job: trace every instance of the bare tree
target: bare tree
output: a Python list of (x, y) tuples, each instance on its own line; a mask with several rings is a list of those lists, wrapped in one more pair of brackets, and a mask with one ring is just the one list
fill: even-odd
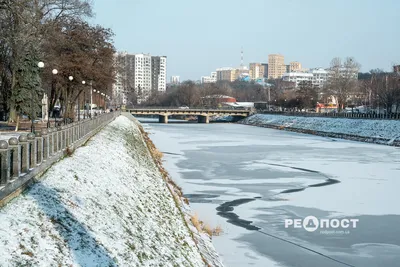
[(357, 79), (358, 71), (360, 68), (360, 64), (353, 58), (347, 57), (342, 64), (341, 58), (334, 58), (331, 62), (330, 71), (330, 75), (327, 82), (326, 86), (324, 86), (325, 91), (336, 98), (339, 111), (346, 105), (347, 101), (357, 88)]

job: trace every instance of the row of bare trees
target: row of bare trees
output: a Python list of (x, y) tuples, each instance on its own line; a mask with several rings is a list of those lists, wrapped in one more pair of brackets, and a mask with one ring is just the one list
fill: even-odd
[[(110, 94), (115, 75), (113, 56), (115, 52), (112, 39), (113, 35), (112, 31), (97, 25), (90, 25), (86, 20), (93, 15), (90, 0), (0, 0), (0, 97), (1, 109), (10, 114), (9, 121), (19, 121), (20, 116), (25, 114), (34, 118), (40, 111), (41, 100), (45, 92), (49, 97), (49, 111), (51, 112), (59, 100), (65, 117), (74, 118), (74, 107), (78, 100), (85, 101), (82, 97), (83, 92), (89, 92), (88, 84), (92, 84), (93, 88), (97, 88), (106, 93)], [(40, 69), (37, 62), (44, 62), (44, 68)], [(54, 75), (51, 70), (58, 69), (58, 74)], [(69, 75), (74, 77), (73, 81), (68, 80)], [(85, 86), (82, 81), (87, 81)]]

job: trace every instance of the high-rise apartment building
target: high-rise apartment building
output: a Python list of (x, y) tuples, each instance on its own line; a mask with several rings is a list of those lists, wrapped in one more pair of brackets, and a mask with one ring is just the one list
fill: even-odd
[(264, 68), (264, 72), (263, 76), (264, 78), (268, 78), (268, 64), (266, 63), (262, 63), (262, 65)]
[(179, 84), (180, 82), (180, 76), (171, 76), (170, 83), (173, 84)]
[(270, 54), (272, 55), (268, 55), (268, 78), (271, 79), (277, 79), (281, 78), (286, 71), (286, 67), (284, 63), (284, 57), (283, 55), (275, 54)]
[(137, 94), (137, 100), (138, 104), (142, 103), (148, 99), (151, 93), (152, 87), (152, 69), (151, 65), (152, 61), (150, 54), (135, 54), (133, 62), (134, 63), (133, 70), (134, 79), (133, 82), (134, 89)]
[(265, 68), (263, 64), (259, 63), (250, 63), (249, 66), (250, 72), (249, 72), (251, 81), (252, 80), (255, 80), (264, 78)]
[(127, 97), (133, 93), (137, 96), (136, 102), (139, 104), (147, 100), (150, 96), (152, 91), (156, 91), (165, 92), (166, 88), (166, 56), (152, 56), (149, 54), (129, 54), (125, 52), (124, 53), (120, 53), (116, 56), (117, 72), (117, 81), (114, 87), (116, 92), (122, 93), (123, 104), (132, 105), (137, 103), (129, 103), (131, 100)]
[(236, 80), (236, 69), (232, 68), (220, 68), (216, 70), (217, 76), (217, 81), (227, 81), (232, 82)]
[(166, 61), (166, 57), (164, 56), (152, 56), (151, 58), (152, 78), (152, 91), (165, 92), (166, 90)]
[(300, 62), (294, 61), (295, 62), (290, 62), (290, 72), (297, 72), (302, 70), (302, 66)]
[(217, 72), (211, 72), (211, 75), (209, 76), (202, 76), (201, 79), (201, 83), (213, 83), (217, 82)]

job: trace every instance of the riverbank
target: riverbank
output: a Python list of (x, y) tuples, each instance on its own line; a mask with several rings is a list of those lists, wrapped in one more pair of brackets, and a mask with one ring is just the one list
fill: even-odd
[(20, 266), (24, 265), (45, 266), (206, 266), (222, 266), (208, 236), (196, 232), (187, 222), (177, 199), (171, 192), (149, 152), (137, 122), (124, 116), (120, 116), (108, 125), (82, 147), (78, 149), (70, 156), (53, 165), (46, 173), (39, 177), (40, 181), (0, 210), (0, 266)]
[(238, 122), (242, 124), (276, 129), (309, 134), (327, 137), (336, 138), (372, 143), (395, 146), (400, 146), (400, 121), (394, 120), (349, 119), (341, 118), (300, 117), (280, 115), (260, 114), (256, 114)]

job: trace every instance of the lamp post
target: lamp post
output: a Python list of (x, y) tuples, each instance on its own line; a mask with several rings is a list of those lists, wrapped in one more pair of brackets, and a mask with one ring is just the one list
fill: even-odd
[[(48, 110), (49, 115), (48, 113), (48, 119), (47, 128), (51, 127), (50, 126), (50, 104)], [(57, 75), (58, 74), (58, 70), (57, 69), (53, 69), (52, 72), (53, 75)], [(56, 124), (56, 117), (54, 113), (54, 106), (53, 108), (53, 113), (55, 120), (55, 126)], [(53, 78), (52, 85), (53, 87), (54, 85), (54, 80)]]
[[(100, 93), (101, 93), (98, 89), (97, 92), (97, 108), (99, 109), (100, 103)], [(101, 111), (99, 110), (99, 114)]]
[[(73, 76), (69, 76), (68, 78), (71, 83), (74, 78), (73, 77)], [(65, 115), (67, 115), (66, 113), (64, 116), (64, 126), (66, 124), (66, 120)], [(68, 104), (70, 103), (66, 103), (66, 104), (68, 108)], [(67, 85), (70, 86), (70, 84)], [(68, 97), (67, 98), (68, 100)]]
[[(34, 133), (34, 111), (33, 104), (34, 106), (33, 95), (33, 90), (31, 90), (31, 132)], [(44, 68), (44, 63), (39, 61), (37, 65), (39, 69)]]
[(92, 90), (93, 92), (92, 85), (92, 81), (90, 81), (90, 119), (92, 116)]
[[(94, 101), (96, 104), (96, 95), (94, 95)], [(93, 89), (93, 92), (96, 93), (97, 92), (96, 89)], [(91, 97), (92, 97), (92, 96), (91, 95)], [(92, 100), (93, 100), (93, 99), (92, 98)], [(93, 108), (92, 107), (92, 109), (93, 109)]]
[[(85, 90), (83, 91), (84, 93), (84, 113), (83, 116), (84, 114), (84, 119), (86, 119), (86, 101)], [(86, 83), (83, 79), (82, 84), (84, 87)], [(79, 116), (80, 118), (80, 115)]]

